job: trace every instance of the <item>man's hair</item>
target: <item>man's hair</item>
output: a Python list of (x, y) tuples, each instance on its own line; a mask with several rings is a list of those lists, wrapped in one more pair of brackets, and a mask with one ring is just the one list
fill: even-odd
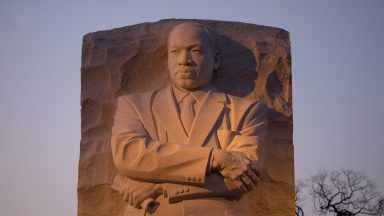
[(213, 29), (204, 25), (200, 23), (194, 22), (185, 22), (174, 26), (169, 32), (167, 39), (167, 47), (169, 47), (169, 37), (171, 33), (172, 33), (174, 29), (182, 25), (189, 25), (194, 26), (200, 28), (207, 34), (208, 40), (212, 50), (213, 54), (217, 51), (216, 35)]

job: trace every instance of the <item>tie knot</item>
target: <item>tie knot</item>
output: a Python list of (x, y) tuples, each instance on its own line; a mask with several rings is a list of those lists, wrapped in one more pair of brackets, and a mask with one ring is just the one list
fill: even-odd
[(195, 103), (196, 101), (194, 97), (193, 98), (192, 94), (187, 94), (189, 95), (185, 96), (184, 100), (183, 98), (183, 103), (187, 104), (185, 105), (190, 105)]

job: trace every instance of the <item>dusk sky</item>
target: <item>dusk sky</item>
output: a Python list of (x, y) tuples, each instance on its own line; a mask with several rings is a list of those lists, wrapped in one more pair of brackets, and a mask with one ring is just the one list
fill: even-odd
[(329, 169), (351, 168), (362, 171), (374, 181), (384, 193), (384, 68), (384, 0), (350, 0), (290, 1), (285, 0), (249, 1), (204, 0), (184, 1), (112, 0), (108, 1), (74, 0), (59, 1), (51, 0), (0, 0), (0, 216), (36, 216), (49, 215), (62, 216), (77, 215), (77, 178), (80, 136), (80, 73), (82, 36), (87, 33), (169, 18), (190, 18), (235, 21), (278, 27), (290, 32), (292, 52), (294, 130), (295, 164), (296, 179), (308, 178), (322, 168)]

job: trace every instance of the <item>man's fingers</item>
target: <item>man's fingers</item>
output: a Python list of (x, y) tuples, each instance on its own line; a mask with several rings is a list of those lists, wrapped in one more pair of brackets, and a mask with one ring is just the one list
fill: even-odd
[(248, 167), (249, 167), (259, 178), (261, 174), (260, 170), (260, 167), (258, 163), (256, 162), (251, 162)]
[(250, 191), (253, 190), (254, 186), (254, 184), (252, 180), (246, 175), (244, 175), (240, 176), (240, 178), (241, 180), (247, 188), (249, 192)]
[(133, 197), (133, 193), (130, 192), (129, 194), (128, 203), (129, 205), (133, 206), (133, 199), (134, 201)]
[(234, 180), (236, 177), (233, 177), (231, 173), (226, 170), (222, 170), (221, 173), (222, 176), (226, 178)]
[(241, 180), (237, 179), (232, 181), (235, 185), (237, 189), (238, 187), (240, 191), (244, 191), (245, 192), (249, 190), (247, 188)]
[(233, 189), (236, 189), (242, 192), (246, 192), (248, 191), (245, 185), (238, 179), (233, 180), (227, 179), (223, 180)]
[(250, 168), (248, 171), (247, 169), (247, 174), (249, 178), (253, 181), (254, 185), (256, 185), (258, 183), (259, 179), (258, 175), (252, 170)]
[(124, 201), (126, 201), (128, 204), (137, 208), (142, 208), (141, 204), (145, 199), (150, 198), (156, 198), (159, 194), (158, 190), (158, 186), (155, 185), (157, 184), (139, 182), (141, 183), (140, 184), (136, 184), (126, 185), (122, 191), (121, 189), (121, 193)]
[(126, 189), (125, 192), (123, 195), (123, 200), (127, 202), (128, 202), (129, 197), (129, 193)]
[(155, 191), (148, 191), (142, 194), (141, 195), (139, 201), (141, 203), (148, 198), (156, 198), (156, 194), (157, 195)]
[(141, 198), (141, 194), (136, 192), (134, 192), (133, 195), (133, 203), (134, 207), (139, 209), (142, 207), (140, 206), (141, 200), (140, 202)]
[(127, 190), (126, 189), (126, 188), (123, 189), (119, 191), (119, 192), (121, 196), (124, 196)]

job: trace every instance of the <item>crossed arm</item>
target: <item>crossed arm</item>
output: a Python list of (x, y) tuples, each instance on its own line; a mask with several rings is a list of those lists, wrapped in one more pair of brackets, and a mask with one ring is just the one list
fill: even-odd
[[(123, 198), (131, 204), (135, 206), (147, 197), (154, 197), (167, 192), (170, 202), (184, 199), (190, 197), (201, 197), (221, 195), (241, 194), (251, 190), (258, 180), (259, 174), (259, 160), (257, 152), (257, 147), (264, 137), (265, 129), (265, 119), (262, 107), (256, 103), (251, 106), (244, 118), (241, 129), (226, 150), (213, 149), (209, 147), (192, 146), (183, 144), (156, 141), (151, 139), (140, 116), (130, 101), (124, 98), (119, 98), (112, 135), (112, 152), (115, 164), (120, 174), (137, 182), (124, 185), (122, 192)], [(191, 193), (173, 195), (168, 191), (180, 187), (180, 185), (187, 185)]]

